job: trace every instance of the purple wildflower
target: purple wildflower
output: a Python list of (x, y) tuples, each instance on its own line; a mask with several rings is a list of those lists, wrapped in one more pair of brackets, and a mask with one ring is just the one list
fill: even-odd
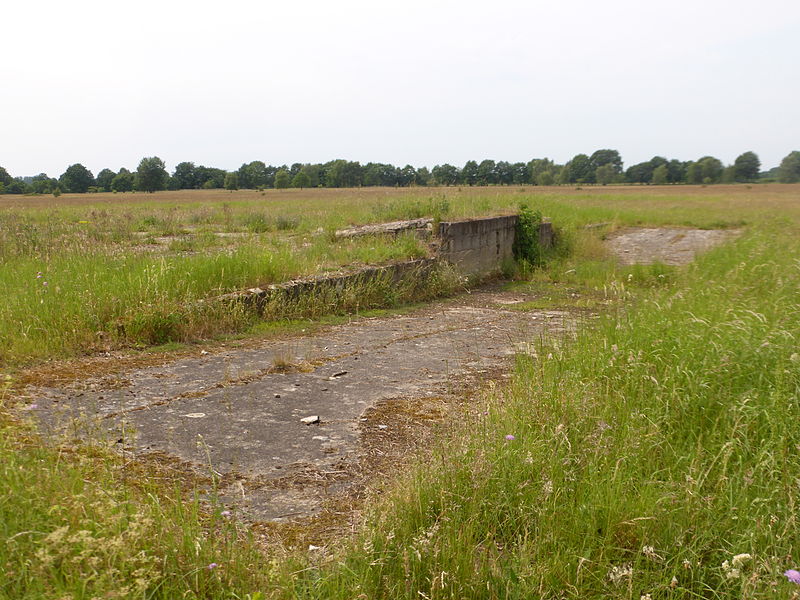
[(220, 515), (224, 517), (227, 517), (231, 515), (231, 511), (229, 510), (225, 510), (221, 511)]
[(48, 286), (48, 282), (46, 281), (44, 281), (43, 284), (43, 286)]
[(220, 565), (216, 564), (218, 563), (212, 562), (207, 567), (208, 570), (212, 570), (218, 567)]
[(800, 584), (800, 571), (794, 569), (790, 569), (786, 571), (785, 570), (784, 574), (791, 583)]
[(516, 439), (514, 435), (509, 434), (505, 436), (505, 440), (509, 441), (513, 441)]

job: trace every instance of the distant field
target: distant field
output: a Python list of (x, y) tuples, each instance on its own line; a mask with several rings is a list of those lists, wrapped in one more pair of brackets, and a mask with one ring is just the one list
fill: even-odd
[(446, 220), (513, 212), (522, 201), (539, 210), (565, 232), (593, 222), (608, 222), (613, 227), (638, 224), (667, 224), (726, 227), (790, 217), (797, 213), (800, 185), (772, 185), (692, 186), (488, 187), (331, 189), (247, 191), (195, 191), (47, 196), (0, 196), (0, 283), (7, 301), (0, 307), (0, 365), (20, 365), (47, 358), (121, 347), (188, 341), (248, 329), (253, 317), (204, 305), (199, 313), (197, 301), (228, 292), (362, 264), (375, 264), (424, 255), (427, 249), (412, 237), (335, 240), (334, 230), (350, 225), (427, 216)]

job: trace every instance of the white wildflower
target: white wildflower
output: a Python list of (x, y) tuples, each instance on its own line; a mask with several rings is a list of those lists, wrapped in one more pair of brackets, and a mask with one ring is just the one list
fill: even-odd
[(735, 568), (733, 568), (726, 572), (726, 578), (729, 579), (738, 579), (740, 576), (740, 570)]
[(652, 560), (660, 560), (661, 558), (656, 552), (654, 547), (649, 545), (645, 545), (642, 549), (642, 553), (648, 558)]
[(616, 584), (620, 583), (623, 579), (631, 577), (633, 574), (633, 570), (631, 564), (625, 564), (620, 566), (616, 565), (612, 567), (608, 574), (608, 578), (612, 583)]
[(751, 555), (747, 553), (741, 553), (743, 554), (738, 554), (733, 557), (732, 562), (732, 566), (735, 568), (741, 568), (745, 564), (752, 559)]

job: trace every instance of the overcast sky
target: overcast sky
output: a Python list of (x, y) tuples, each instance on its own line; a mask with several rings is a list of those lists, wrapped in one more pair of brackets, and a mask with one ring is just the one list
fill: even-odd
[(688, 161), (710, 153), (728, 164), (744, 151), (755, 150), (766, 169), (800, 146), (800, 8), (799, 0), (674, 0), (666, 3), (635, 0), (354, 1), (161, 1), (13, 0), (3, 5), (0, 41), (0, 162), (12, 175), (59, 174), (77, 161), (96, 173), (103, 168), (135, 168), (142, 156), (161, 156), (171, 173), (178, 162), (187, 161), (230, 170), (255, 159), (271, 164), (327, 161), (335, 158), (430, 166), (446, 162), (461, 166), (468, 159), (523, 161), (546, 156), (561, 162), (599, 148), (617, 148), (628, 166), (657, 154)]

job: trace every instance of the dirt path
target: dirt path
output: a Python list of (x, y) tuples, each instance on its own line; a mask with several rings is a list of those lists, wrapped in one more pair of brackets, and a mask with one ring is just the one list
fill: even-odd
[[(212, 469), (221, 477), (221, 498), (249, 520), (280, 521), (317, 512), (327, 499), (363, 481), (369, 456), (401, 456), (408, 443), (403, 439), (407, 430), (441, 420), (455, 399), (508, 371), (515, 354), (539, 338), (569, 335), (588, 314), (565, 310), (533, 311), (514, 310), (514, 305), (530, 300), (535, 296), (495, 289), (482, 290), (420, 308), (408, 314), (358, 320), (311, 335), (261, 343), (251, 348), (200, 354), (161, 366), (135, 369), (100, 378), (89, 378), (63, 386), (29, 388), (26, 393), (35, 400), (34, 414), (45, 433), (59, 433), (69, 426), (80, 437), (104, 435), (134, 455), (160, 456), (205, 473)], [(694, 252), (727, 238), (717, 233), (686, 230), (629, 230), (614, 236), (608, 244), (623, 262), (660, 260), (674, 264), (690, 260)]]

